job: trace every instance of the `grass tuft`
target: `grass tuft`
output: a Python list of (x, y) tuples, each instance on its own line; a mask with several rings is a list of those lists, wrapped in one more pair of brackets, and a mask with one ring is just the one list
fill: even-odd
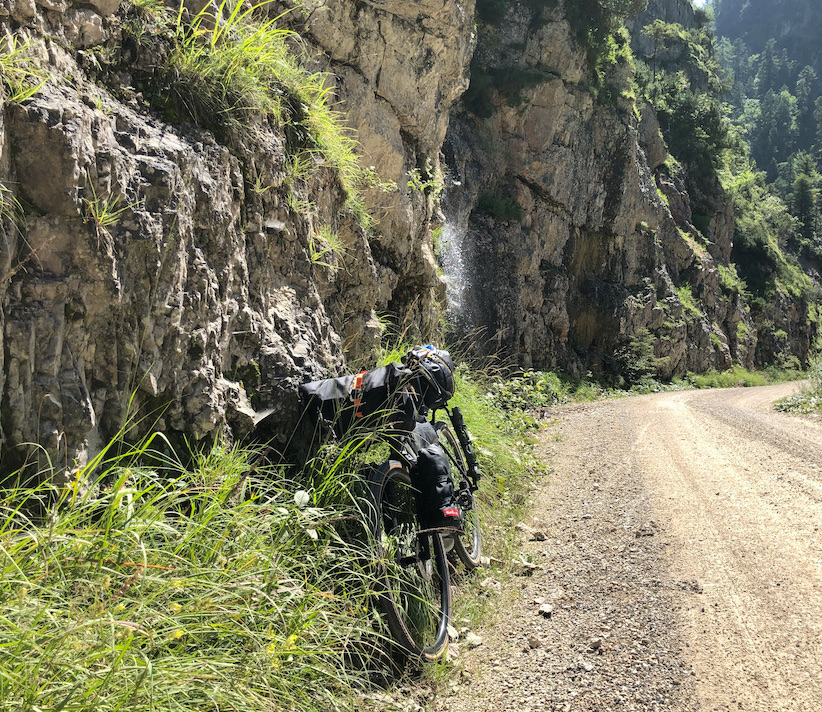
[(0, 698), (13, 709), (210, 710), (238, 709), (349, 710), (352, 696), (371, 687), (368, 672), (382, 668), (382, 634), (372, 615), (373, 589), (365, 544), (342, 537), (339, 524), (354, 514), (338, 490), (335, 505), (318, 506), (319, 496), (287, 481), (276, 468), (252, 469), (252, 451), (218, 447), (196, 458), (190, 471), (155, 470), (127, 464), (124, 458), (105, 472), (102, 486), (93, 486), (77, 477), (62, 489), (49, 485), (8, 489), (0, 495), (0, 566)]
[(6, 93), (6, 100), (12, 103), (20, 103), (35, 95), (47, 81), (47, 75), (36, 66), (30, 40), (23, 41), (16, 35), (4, 38), (3, 47), (0, 51), (0, 74)]
[(170, 113), (217, 132), (224, 138), (243, 137), (250, 133), (254, 116), (261, 116), (284, 128), (291, 160), (313, 172), (324, 166), (336, 171), (347, 194), (347, 206), (365, 228), (370, 224), (360, 189), (363, 173), (357, 153), (357, 143), (344, 123), (342, 116), (332, 108), (332, 87), (328, 74), (308, 71), (300, 63), (293, 49), (300, 46), (299, 35), (277, 26), (282, 16), (265, 19), (265, 11), (271, 0), (251, 6), (222, 0), (215, 13), (209, 4), (190, 19), (182, 3), (172, 26), (173, 48), (163, 71), (163, 88), (155, 98)]

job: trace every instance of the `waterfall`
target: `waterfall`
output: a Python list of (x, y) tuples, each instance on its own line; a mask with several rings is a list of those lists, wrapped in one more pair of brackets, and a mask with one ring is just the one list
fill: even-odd
[(455, 216), (450, 216), (446, 211), (446, 221), (441, 231), (439, 239), (439, 258), (446, 284), (447, 305), (446, 314), (450, 323), (454, 323), (463, 313), (463, 305), (466, 286), (465, 260), (463, 251), (467, 232), (467, 225), (461, 225)]
[(449, 332), (458, 337), (463, 336), (478, 325), (476, 319), (477, 313), (474, 290), (476, 286), (472, 282), (473, 249), (469, 233), (469, 219), (473, 205), (473, 196), (465, 187), (462, 178), (449, 166), (446, 176), (441, 206), (445, 217), (445, 222), (439, 236), (439, 261), (446, 284), (447, 305), (446, 314)]

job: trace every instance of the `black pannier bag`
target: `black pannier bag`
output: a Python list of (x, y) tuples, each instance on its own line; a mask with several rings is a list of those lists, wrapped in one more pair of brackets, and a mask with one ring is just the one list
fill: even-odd
[(436, 409), (443, 408), (449, 399), (454, 395), (455, 387), (454, 365), (449, 352), (428, 345), (413, 348), (403, 359), (403, 363), (413, 372), (417, 379), (419, 390), (423, 404), (430, 409)]
[(412, 440), (416, 456), (416, 461), (411, 470), (412, 480), (416, 490), (417, 509), (422, 529), (462, 529), (461, 512), (458, 506), (448, 457), (438, 441), (436, 430), (430, 422), (423, 421), (417, 425), (412, 434)]
[(310, 382), (299, 386), (300, 394), (307, 412), (314, 422), (324, 421), (332, 425), (335, 434), (339, 437), (355, 426), (362, 425), (371, 428), (384, 426), (392, 430), (411, 431), (416, 423), (416, 402), (418, 396), (414, 388), (411, 371), (398, 362), (362, 373)]

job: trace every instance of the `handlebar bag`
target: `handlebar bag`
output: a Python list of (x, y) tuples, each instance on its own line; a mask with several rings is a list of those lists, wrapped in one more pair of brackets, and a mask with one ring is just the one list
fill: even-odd
[(448, 400), (454, 395), (455, 389), (454, 363), (448, 351), (436, 348), (431, 345), (414, 347), (403, 359), (404, 364), (412, 371), (417, 378), (419, 392), (425, 407), (432, 409), (444, 408)]
[(299, 390), (309, 416), (316, 422), (323, 421), (331, 425), (338, 438), (355, 426), (363, 425), (370, 428), (385, 427), (391, 430), (411, 431), (416, 423), (416, 403), (418, 396), (412, 384), (411, 371), (398, 362), (377, 369), (331, 379), (315, 381), (300, 385)]

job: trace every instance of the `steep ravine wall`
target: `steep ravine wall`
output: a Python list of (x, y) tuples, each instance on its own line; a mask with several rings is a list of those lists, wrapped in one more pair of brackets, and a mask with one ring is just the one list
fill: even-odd
[[(726, 368), (735, 363), (753, 367), (760, 337), (780, 328), (790, 335), (780, 348), (805, 359), (809, 345), (806, 306), (794, 303), (791, 315), (778, 308), (756, 325), (741, 293), (729, 275), (734, 224), (733, 209), (717, 181), (709, 195), (696, 196), (705, 222), (698, 231), (685, 185), (666, 174), (667, 150), (652, 109), (641, 104), (635, 112), (627, 63), (608, 66), (602, 79), (597, 79), (560, 3), (535, 13), (532, 5), (513, 4), (497, 26), (480, 25), (478, 47), (472, 63), (472, 79), (482, 90), (469, 92), (453, 115), (445, 148), (450, 179), (446, 205), (457, 234), (462, 234), (467, 274), (476, 276), (463, 292), (463, 329), (480, 326), (490, 338), (489, 348), (511, 355), (521, 366), (614, 374), (622, 369), (625, 360), (650, 343), (661, 375)], [(653, 3), (648, 12), (657, 11), (670, 21), (693, 22), (693, 8), (687, 0)]]
[[(91, 458), (124, 427), (132, 437), (155, 427), (177, 442), (204, 443), (220, 436), (235, 440), (261, 424), (282, 448), (299, 418), (296, 384), (369, 363), (387, 318), (416, 339), (435, 335), (445, 288), (434, 255), (441, 167), (447, 168), (445, 208), (464, 238), (466, 275), (462, 324), (483, 326), (493, 347), (522, 366), (607, 371), (618, 366), (613, 356), (636, 340), (651, 340), (663, 374), (751, 363), (767, 349), (738, 292), (723, 286), (719, 266), (727, 264), (733, 227), (732, 210), (720, 194), (712, 204), (708, 231), (694, 228), (688, 194), (660, 169), (667, 154), (652, 112), (643, 107), (638, 117), (626, 95), (628, 67), (612, 66), (607, 81), (614, 95), (605, 101), (559, 2), (537, 19), (514, 4), (499, 28), (475, 35), (474, 2), (311, 0), (287, 15), (312, 68), (328, 73), (338, 105), (361, 145), (363, 166), (374, 166), (375, 185), (365, 193), (376, 224), (367, 231), (347, 206), (342, 180), (331, 168), (316, 168), (289, 201), (288, 138), (280, 126), (252, 114), (245, 140), (232, 142), (191, 124), (167, 123), (133, 85), (164, 58), (124, 44), (123, 27), (133, 9), (126, 0), (91, 0), (73, 7), (63, 0), (0, 0), (1, 31), (30, 39), (50, 79), (34, 97), (18, 104), (5, 100), (0, 118), (0, 179), (3, 185), (0, 312), (0, 455), (5, 473), (24, 462), (70, 471)], [(460, 104), (476, 44), (475, 74), (511, 70), (528, 79), (515, 92), (491, 86), (482, 116)], [(317, 260), (315, 241), (325, 227), (339, 235), (345, 250)], [(801, 309), (787, 298), (778, 309), (786, 332), (802, 321)], [(109, 225), (89, 218), (108, 200), (118, 215)], [(523, 215), (501, 217), (500, 208), (517, 204)], [(798, 334), (797, 354), (808, 339)]]
[[(77, 10), (53, 0), (6, 0), (0, 19), (3, 33), (29, 39), (49, 77), (37, 95), (19, 105), (5, 100), (0, 125), (0, 179), (7, 189), (0, 289), (2, 312), (1, 426), (3, 469), (7, 472), (26, 461), (36, 467), (70, 471), (89, 460), (124, 427), (132, 438), (153, 428), (194, 446), (222, 435), (231, 440), (250, 432), (260, 420), (282, 447), (300, 416), (295, 392), (298, 382), (340, 372), (361, 358), (367, 364), (382, 332), (378, 314), (405, 315), (410, 334), (426, 338), (437, 325), (435, 303), (443, 292), (431, 249), (432, 190), (407, 188), (409, 170), (434, 171), (451, 103), (467, 84), (473, 7), (456, 2), (364, 6), (350, 2), (328, 3), (311, 18), (311, 29), (332, 46), (321, 68), (337, 70), (338, 94), (382, 183), (394, 180), (399, 189), (369, 195), (379, 222), (370, 235), (346, 206), (343, 187), (332, 169), (316, 169), (301, 190), (310, 208), (295, 209), (286, 190), (286, 136), (263, 116), (251, 117), (246, 140), (226, 145), (199, 127), (166, 123), (129, 84), (163, 57), (127, 52), (121, 32), (130, 4), (94, 1)], [(312, 260), (312, 243), (323, 226), (330, 226), (346, 246), (343, 255)], [(108, 225), (89, 217), (106, 203), (120, 214)]]

